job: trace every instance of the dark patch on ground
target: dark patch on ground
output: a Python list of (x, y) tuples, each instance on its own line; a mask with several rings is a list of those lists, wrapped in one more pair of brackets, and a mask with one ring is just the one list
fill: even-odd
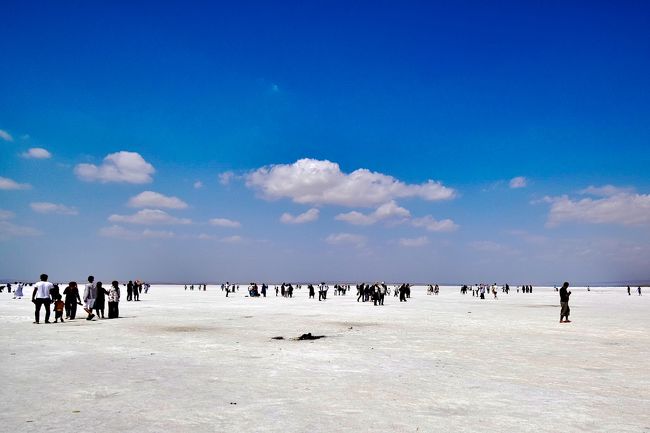
[(323, 335), (313, 335), (310, 333), (306, 333), (308, 334), (303, 334), (299, 337), (296, 338), (296, 340), (300, 341), (311, 340), (315, 340), (323, 338), (325, 338), (325, 336)]
[(273, 340), (284, 340), (284, 337), (282, 336), (275, 336), (277, 337), (272, 337)]

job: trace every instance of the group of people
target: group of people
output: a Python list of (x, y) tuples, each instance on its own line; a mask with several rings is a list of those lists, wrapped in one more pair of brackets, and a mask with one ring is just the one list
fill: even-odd
[(86, 320), (92, 320), (96, 317), (105, 318), (106, 301), (108, 301), (108, 319), (119, 317), (120, 286), (118, 281), (112, 281), (111, 286), (108, 290), (104, 288), (101, 282), (95, 282), (94, 277), (90, 275), (81, 298), (77, 284), (73, 281), (69, 283), (61, 294), (59, 284), (54, 284), (48, 281), (48, 274), (41, 274), (39, 282), (34, 284), (34, 289), (32, 295), (32, 301), (35, 305), (35, 324), (40, 324), (40, 312), (43, 307), (45, 311), (45, 323), (50, 323), (51, 308), (53, 304), (55, 314), (54, 323), (64, 322), (63, 316), (64, 312), (66, 320), (76, 320), (77, 306), (81, 305), (87, 314)]

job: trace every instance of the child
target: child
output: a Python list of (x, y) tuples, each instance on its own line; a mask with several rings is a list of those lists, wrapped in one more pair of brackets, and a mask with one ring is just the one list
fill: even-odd
[(60, 319), (62, 324), (63, 323), (64, 323), (63, 317), (63, 313), (65, 305), (60, 294), (56, 296), (54, 304), (55, 318), (54, 324), (55, 323)]

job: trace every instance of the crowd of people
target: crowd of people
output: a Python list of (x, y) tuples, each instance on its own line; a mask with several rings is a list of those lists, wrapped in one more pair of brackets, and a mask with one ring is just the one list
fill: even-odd
[[(64, 290), (60, 292), (60, 284), (49, 283), (47, 274), (42, 274), (38, 283), (13, 282), (0, 285), (0, 294), (5, 290), (14, 294), (14, 299), (22, 299), (25, 288), (33, 288), (31, 299), (35, 306), (34, 323), (39, 325), (41, 309), (45, 310), (45, 323), (49, 323), (52, 307), (54, 312), (54, 323), (63, 322), (65, 313), (65, 320), (76, 320), (78, 306), (82, 306), (86, 314), (86, 320), (103, 319), (107, 317), (111, 319), (119, 317), (119, 304), (121, 296), (120, 283), (113, 280), (107, 290), (101, 282), (95, 282), (94, 276), (89, 276), (82, 295), (76, 282), (72, 281), (68, 283)], [(357, 302), (372, 302), (376, 306), (383, 306), (387, 296), (399, 297), (399, 302), (406, 302), (411, 296), (411, 283), (394, 284), (392, 288), (383, 282), (357, 284)], [(464, 295), (471, 291), (473, 297), (483, 299), (491, 293), (494, 299), (498, 299), (499, 288), (496, 284), (461, 285), (460, 293)], [(569, 323), (570, 308), (568, 304), (571, 293), (568, 289), (570, 283), (566, 282), (559, 289), (555, 285), (554, 290), (559, 293), (561, 310), (560, 323)], [(127, 290), (127, 301), (140, 301), (140, 294), (149, 292), (150, 284), (137, 280), (122, 284)], [(326, 301), (329, 286), (325, 281), (318, 284), (307, 284), (308, 299), (314, 299), (317, 290), (319, 301)], [(274, 287), (276, 296), (292, 298), (294, 294), (294, 289), (302, 289), (302, 284), (283, 283)], [(248, 297), (266, 297), (269, 287), (266, 283), (251, 282), (248, 287)], [(352, 285), (336, 283), (334, 287), (334, 295), (345, 296), (351, 289)], [(239, 285), (227, 282), (220, 287), (227, 297), (232, 293), (239, 291)], [(438, 284), (427, 284), (426, 294), (437, 295), (441, 292)], [(516, 288), (517, 293), (533, 293), (533, 285), (523, 285)], [(500, 287), (502, 293), (509, 294), (510, 289), (509, 283)], [(197, 291), (207, 291), (207, 284), (196, 285)], [(194, 291), (195, 284), (185, 284), (185, 290)], [(636, 290), (639, 297), (643, 294), (640, 286)], [(627, 285), (627, 294), (631, 295), (631, 287)]]

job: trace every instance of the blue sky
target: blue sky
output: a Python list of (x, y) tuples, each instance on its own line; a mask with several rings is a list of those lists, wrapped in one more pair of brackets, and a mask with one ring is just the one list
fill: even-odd
[(397, 280), (453, 282), (501, 281), (505, 282), (606, 281), (650, 278), (650, 84), (650, 8), (645, 2), (563, 2), (486, 4), (482, 2), (330, 2), (269, 2), (228, 4), (53, 2), (3, 2), (4, 17), (0, 37), (0, 277), (32, 279), (44, 271), (56, 279), (78, 279), (91, 272), (103, 279), (141, 278), (154, 281), (289, 280)]

